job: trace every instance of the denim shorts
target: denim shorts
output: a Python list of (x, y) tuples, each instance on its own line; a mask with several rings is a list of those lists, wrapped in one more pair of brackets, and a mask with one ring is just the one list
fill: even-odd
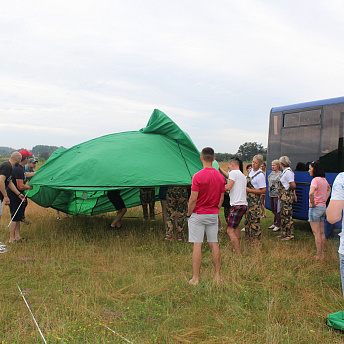
[(309, 222), (324, 222), (325, 220), (326, 210), (326, 206), (315, 206), (317, 207), (309, 208)]

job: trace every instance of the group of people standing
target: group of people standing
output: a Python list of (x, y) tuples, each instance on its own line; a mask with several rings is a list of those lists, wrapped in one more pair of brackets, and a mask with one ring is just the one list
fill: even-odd
[[(12, 244), (25, 241), (28, 239), (22, 237), (20, 233), (20, 224), (23, 222), (28, 223), (25, 219), (25, 209), (27, 205), (27, 200), (23, 193), (32, 189), (32, 186), (26, 185), (27, 182), (35, 173), (34, 169), (36, 161), (32, 153), (30, 153), (25, 149), (20, 150), (22, 151), (12, 153), (9, 160), (0, 165), (0, 217), (1, 217), (4, 204), (9, 206), (12, 219), (9, 226), (10, 234), (9, 244)], [(0, 248), (0, 252), (5, 252), (6, 248), (4, 244)]]

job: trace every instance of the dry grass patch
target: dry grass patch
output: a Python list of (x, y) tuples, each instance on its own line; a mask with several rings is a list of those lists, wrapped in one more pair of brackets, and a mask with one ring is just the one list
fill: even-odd
[[(42, 341), (17, 287), (17, 282), (22, 289), (48, 343), (126, 343), (123, 339), (108, 330), (107, 326), (135, 343), (342, 343), (342, 335), (329, 330), (324, 323), (327, 314), (343, 309), (337, 252), (338, 241), (330, 240), (327, 246), (327, 258), (323, 263), (312, 260), (315, 250), (314, 239), (306, 222), (296, 222), (296, 240), (292, 242), (282, 242), (275, 238), (276, 234), (266, 228), (271, 224), (271, 216), (262, 220), (263, 238), (261, 244), (255, 245), (242, 241), (243, 258), (236, 258), (226, 233), (220, 233), (219, 240), (222, 253), (224, 283), (219, 285), (213, 283), (213, 270), (209, 248), (204, 244), (201, 283), (196, 287), (187, 284), (191, 274), (191, 246), (185, 242), (165, 242), (161, 217), (154, 222), (143, 223), (140, 208), (131, 209), (123, 222), (123, 230), (113, 231), (108, 228), (113, 214), (91, 217), (74, 217), (70, 219), (56, 220), (55, 210), (41, 208), (30, 202), (26, 218), (34, 223), (30, 226), (22, 226), (22, 235), (29, 238), (29, 243), (12, 246), (8, 252), (0, 256), (2, 271), (0, 279), (0, 326), (1, 340), (5, 343), (38, 343)], [(7, 242), (9, 215), (6, 209), (2, 221), (0, 241)]]

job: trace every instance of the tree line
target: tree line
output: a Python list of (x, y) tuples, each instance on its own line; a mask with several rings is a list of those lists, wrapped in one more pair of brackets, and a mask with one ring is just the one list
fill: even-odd
[(258, 154), (264, 155), (263, 156), (266, 161), (267, 149), (268, 148), (264, 148), (262, 144), (258, 144), (257, 142), (245, 142), (244, 144), (240, 145), (236, 154), (224, 153), (215, 153), (216, 160), (219, 162), (225, 161), (229, 161), (232, 157), (236, 156), (244, 162), (252, 161), (253, 157)]
[[(265, 161), (266, 159), (267, 149), (263, 147), (263, 145), (256, 142), (245, 142), (244, 144), (240, 145), (236, 154), (226, 153), (216, 153), (215, 155), (217, 162), (228, 161), (234, 156), (238, 157), (240, 159), (244, 162), (251, 161), (254, 155), (258, 154), (262, 154)], [(47, 160), (54, 151), (60, 147), (55, 146), (41, 145), (35, 145), (31, 151), (35, 157), (40, 159)], [(0, 147), (0, 158), (4, 159), (8, 159), (13, 151), (15, 151), (15, 148), (5, 147)], [(18, 151), (24, 148), (19, 148)]]
[[(41, 145), (36, 145), (30, 150), (29, 151), (33, 153), (36, 158), (40, 159), (47, 160), (54, 151), (60, 147), (55, 146)], [(13, 151), (19, 151), (25, 148), (20, 148), (16, 149), (9, 147), (0, 147), (0, 156), (1, 160), (6, 159), (8, 159)]]

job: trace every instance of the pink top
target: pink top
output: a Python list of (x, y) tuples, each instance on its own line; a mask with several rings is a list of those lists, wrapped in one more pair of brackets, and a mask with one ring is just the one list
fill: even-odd
[(226, 182), (224, 178), (219, 171), (213, 168), (204, 168), (194, 175), (192, 181), (192, 185), (191, 190), (198, 192), (198, 196), (195, 207), (193, 212), (199, 214), (219, 214), (219, 203), (221, 196), (225, 191)]
[(313, 178), (310, 186), (315, 188), (314, 197), (315, 205), (318, 206), (326, 206), (326, 200), (328, 184), (326, 178), (322, 177), (317, 177)]

